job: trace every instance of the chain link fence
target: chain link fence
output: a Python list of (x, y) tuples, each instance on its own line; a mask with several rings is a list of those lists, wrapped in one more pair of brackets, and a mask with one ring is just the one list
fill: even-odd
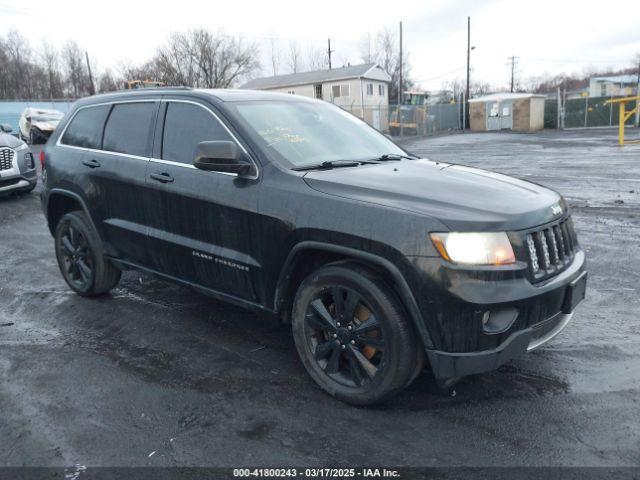
[(399, 109), (397, 105), (381, 106), (363, 106), (356, 104), (342, 108), (365, 121), (370, 125), (383, 133), (398, 137), (421, 136), (431, 135), (443, 132), (461, 129), (462, 107), (460, 103), (449, 103), (447, 104), (419, 105), (401, 105)]
[[(560, 102), (560, 109), (558, 109), (558, 99), (547, 99), (545, 102), (545, 109), (544, 128), (563, 128), (613, 127), (618, 125), (619, 117), (619, 104), (606, 104), (606, 101), (621, 97), (593, 97), (585, 96), (581, 98), (567, 98)], [(626, 121), (625, 125), (629, 126), (633, 126), (636, 120), (633, 115)], [(630, 102), (625, 109), (630, 110), (635, 108), (635, 102)]]

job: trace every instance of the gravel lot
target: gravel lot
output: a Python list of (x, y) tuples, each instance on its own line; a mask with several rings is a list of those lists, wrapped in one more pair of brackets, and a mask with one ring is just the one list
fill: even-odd
[(384, 406), (363, 409), (347, 406), (323, 394), (309, 378), (298, 361), (289, 329), (263, 317), (218, 302), (191, 291), (130, 271), (112, 295), (95, 301), (71, 294), (59, 273), (37, 194), (0, 200), (0, 423), (0, 466), (141, 466), (340, 465), (447, 466), (559, 465), (568, 466), (640, 466), (640, 145), (618, 148), (613, 130), (530, 133), (464, 134), (406, 141), (407, 148), (435, 160), (480, 166), (550, 186), (564, 194), (572, 208), (579, 237), (588, 254), (590, 281), (587, 297), (565, 331), (541, 349), (492, 373), (468, 378), (447, 392), (440, 392), (426, 373), (413, 386)]

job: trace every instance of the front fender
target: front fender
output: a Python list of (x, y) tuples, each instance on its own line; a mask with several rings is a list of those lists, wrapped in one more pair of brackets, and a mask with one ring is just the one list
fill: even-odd
[(422, 341), (423, 347), (429, 350), (433, 348), (433, 342), (409, 285), (400, 271), (392, 262), (385, 258), (375, 254), (339, 245), (309, 240), (297, 243), (288, 254), (280, 273), (276, 288), (274, 310), (278, 311), (286, 293), (286, 287), (290, 278), (297, 256), (306, 250), (323, 251), (358, 260), (367, 265), (374, 266), (386, 273), (393, 282), (394, 286), (410, 317)]

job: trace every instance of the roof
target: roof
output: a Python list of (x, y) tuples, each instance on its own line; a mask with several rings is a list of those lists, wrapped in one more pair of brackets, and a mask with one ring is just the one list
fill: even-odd
[(144, 98), (155, 98), (165, 95), (194, 97), (195, 96), (212, 98), (218, 101), (225, 102), (248, 101), (290, 101), (301, 102), (306, 101), (313, 102), (317, 100), (305, 97), (261, 90), (219, 89), (198, 89), (186, 87), (164, 87), (160, 88), (147, 88), (141, 89), (123, 90), (95, 95), (78, 100), (78, 105), (85, 105), (103, 102), (115, 102), (137, 97)]
[[(250, 81), (240, 87), (246, 89), (263, 89), (292, 86), (326, 82), (356, 78), (366, 78), (369, 72), (378, 66), (374, 62), (365, 64), (349, 66), (327, 70), (321, 70), (258, 78)], [(389, 76), (387, 81), (391, 81)]]
[(223, 102), (260, 101), (278, 101), (301, 102), (313, 102), (318, 100), (307, 97), (276, 92), (272, 92), (261, 90), (235, 89), (194, 89), (194, 92), (201, 93), (212, 96)]
[(620, 83), (629, 83), (634, 84), (638, 83), (638, 79), (637, 75), (633, 75), (629, 74), (629, 75), (606, 76), (600, 77), (591, 77), (590, 81), (591, 80), (599, 82)]
[(468, 103), (493, 101), (510, 100), (524, 99), (531, 98), (546, 98), (545, 95), (529, 93), (516, 93), (506, 92), (504, 93), (496, 93), (474, 98), (470, 99)]

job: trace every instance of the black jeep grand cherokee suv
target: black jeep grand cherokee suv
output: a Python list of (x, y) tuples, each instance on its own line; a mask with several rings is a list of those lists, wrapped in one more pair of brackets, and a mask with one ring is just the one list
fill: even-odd
[(447, 384), (465, 375), (488, 371), (546, 342), (566, 326), (577, 303), (585, 296), (585, 255), (578, 243), (567, 207), (561, 195), (540, 186), (486, 171), (416, 158), (352, 115), (328, 103), (291, 95), (229, 90), (160, 89), (95, 96), (78, 102), (45, 146), (42, 201), (62, 274), (70, 287), (82, 296), (104, 295), (118, 283), (121, 269), (141, 269), (246, 307), (280, 316), (292, 325), (296, 347), (309, 374), (327, 393), (352, 404), (369, 404), (386, 398), (408, 385), (427, 362), (439, 383)]

